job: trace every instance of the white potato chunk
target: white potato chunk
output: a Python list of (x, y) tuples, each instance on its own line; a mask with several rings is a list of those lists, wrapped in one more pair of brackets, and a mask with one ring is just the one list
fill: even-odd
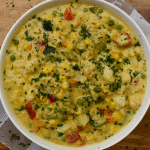
[(125, 96), (117, 96), (113, 97), (113, 102), (114, 100), (117, 104), (116, 109), (120, 109), (120, 108), (125, 106)]
[(79, 122), (82, 126), (86, 126), (86, 125), (89, 121), (89, 117), (85, 114), (83, 114), (77, 117), (78, 124)]
[(62, 132), (63, 133), (71, 128), (72, 124), (73, 123), (69, 123), (67, 124), (66, 124), (62, 126), (57, 128), (58, 133), (59, 132)]
[(132, 108), (137, 109), (141, 102), (141, 94), (139, 93), (135, 93), (137, 94), (134, 94), (130, 96), (129, 97), (129, 106)]
[(121, 85), (121, 88), (117, 90), (117, 93), (120, 95), (122, 95), (126, 89), (127, 86), (125, 85)]
[(130, 75), (128, 74), (130, 73), (124, 72), (121, 74), (122, 80), (122, 84), (129, 83), (130, 83), (131, 79)]
[(27, 62), (25, 66), (25, 69), (27, 73), (33, 73), (38, 67), (39, 62), (38, 61), (37, 59), (32, 59), (32, 60)]
[(112, 68), (111, 70), (107, 65), (104, 69), (104, 74), (103, 75), (104, 79), (109, 81), (112, 82), (114, 81), (113, 72)]
[(117, 38), (117, 44), (120, 46), (128, 46), (129, 45), (129, 41), (127, 37), (127, 35), (123, 35), (125, 34), (121, 35), (121, 36)]

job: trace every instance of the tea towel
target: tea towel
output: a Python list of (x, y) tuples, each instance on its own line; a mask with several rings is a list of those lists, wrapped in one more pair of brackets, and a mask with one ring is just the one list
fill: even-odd
[[(10, 149), (13, 150), (46, 150), (46, 149), (39, 146), (31, 141), (27, 138), (16, 128), (8, 117), (0, 101), (0, 142), (2, 143)], [(129, 15), (133, 18), (132, 19), (136, 21), (136, 22), (140, 27), (144, 33), (147, 38), (150, 44), (150, 24), (134, 9), (129, 3), (124, 0), (106, 0), (106, 1), (111, 3), (122, 9), (124, 11)]]

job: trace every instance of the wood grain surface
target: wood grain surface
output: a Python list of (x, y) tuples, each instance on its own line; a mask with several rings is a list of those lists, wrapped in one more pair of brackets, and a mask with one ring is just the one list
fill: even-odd
[[(14, 0), (14, 2), (11, 0), (0, 0), (0, 7), (1, 5), (0, 12), (0, 48), (6, 35), (12, 26), (21, 16), (22, 15), (33, 6), (43, 1), (44, 0)], [(111, 147), (106, 150), (150, 150), (150, 106), (146, 114), (140, 123), (128, 136), (118, 143)], [(150, 23), (150, 0), (127, 0), (140, 14)], [(9, 149), (0, 143), (0, 150), (9, 150)]]

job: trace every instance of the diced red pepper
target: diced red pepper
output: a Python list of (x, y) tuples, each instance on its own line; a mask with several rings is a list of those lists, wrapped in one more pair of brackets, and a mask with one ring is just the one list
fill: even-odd
[(67, 140), (68, 144), (73, 143), (80, 139), (81, 137), (77, 131), (74, 131), (72, 132), (68, 135), (66, 135)]
[(108, 117), (112, 115), (113, 113), (113, 111), (109, 109), (106, 109), (104, 112), (104, 116), (108, 116)]
[(139, 80), (136, 80), (134, 82), (137, 86), (139, 82)]
[(101, 114), (105, 114), (103, 115), (109, 117), (113, 114), (113, 111), (109, 109), (105, 108), (107, 109), (99, 109), (99, 113)]
[(80, 145), (85, 145), (87, 141), (87, 137), (84, 135), (83, 135), (80, 140), (82, 141), (77, 145), (82, 146)]
[(138, 52), (134, 51), (135, 56), (138, 54), (136, 53)]
[(64, 11), (64, 16), (65, 20), (72, 21), (75, 17), (72, 13), (71, 8), (66, 8), (65, 13)]
[(77, 131), (79, 132), (84, 130), (84, 127), (77, 125), (77, 129), (79, 129)]
[(113, 118), (108, 118), (106, 119), (108, 123), (116, 122), (117, 121)]
[(49, 99), (51, 103), (53, 103), (59, 100), (60, 99), (57, 99), (55, 100), (54, 94), (50, 94), (50, 97), (47, 99)]
[(34, 120), (36, 117), (36, 112), (32, 107), (32, 105), (30, 101), (29, 103), (27, 103), (25, 107), (31, 120)]
[(70, 82), (72, 87), (76, 86), (77, 82), (75, 79), (71, 79)]
[(32, 43), (30, 44), (28, 49), (31, 51), (32, 49)]
[(45, 43), (44, 41), (40, 39), (41, 40), (37, 40), (37, 43), (41, 45), (47, 45), (49, 43), (47, 42)]

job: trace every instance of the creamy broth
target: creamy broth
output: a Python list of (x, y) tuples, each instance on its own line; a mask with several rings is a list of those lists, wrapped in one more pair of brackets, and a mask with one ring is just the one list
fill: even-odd
[(6, 51), (3, 66), (3, 83), (6, 97), (11, 109), (16, 117), (25, 127), (28, 131), (50, 142), (69, 147), (77, 147), (89, 145), (101, 142), (105, 140), (118, 132), (127, 124), (131, 121), (141, 104), (146, 90), (147, 82), (147, 70), (146, 61), (143, 50), (136, 35), (127, 24), (118, 17), (108, 10), (99, 6), (84, 3), (74, 2), (49, 8), (34, 15), (22, 25), (14, 35)]

